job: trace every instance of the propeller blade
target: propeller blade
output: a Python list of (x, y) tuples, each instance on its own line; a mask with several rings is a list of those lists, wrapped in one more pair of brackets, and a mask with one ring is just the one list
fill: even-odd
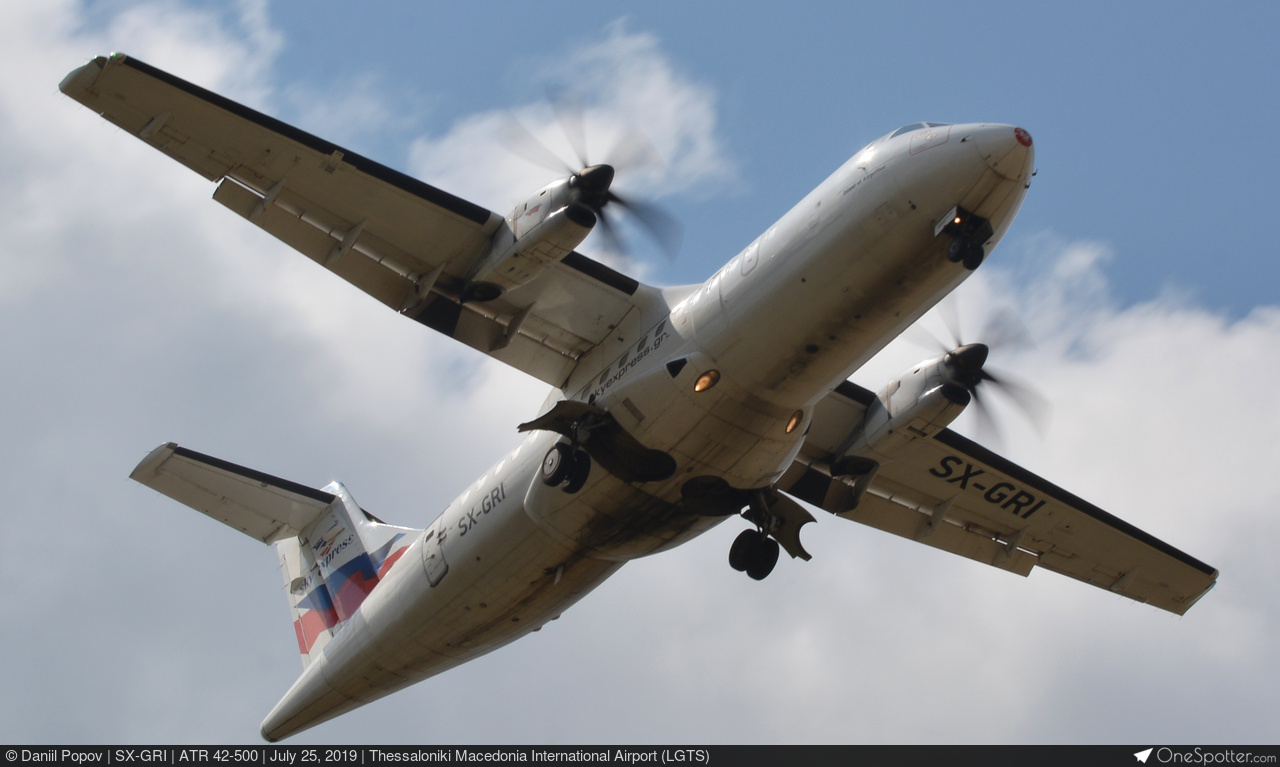
[(944, 341), (918, 323), (910, 326), (904, 334), (907, 341), (920, 348), (938, 354), (944, 354), (950, 352), (953, 347), (948, 346)]
[(513, 114), (508, 111), (503, 128), (503, 145), (507, 150), (531, 163), (552, 171), (569, 175), (577, 172), (558, 155), (544, 144)]
[(649, 170), (660, 171), (665, 169), (665, 164), (660, 153), (644, 133), (632, 126), (621, 136), (607, 155), (609, 162), (620, 171), (633, 172)]
[(985, 324), (982, 335), (984, 342), (990, 347), (1005, 350), (1030, 348), (1035, 346), (1034, 341), (1028, 329), (1014, 311), (1005, 308), (993, 314)]
[(1034, 387), (1010, 377), (1007, 373), (1001, 372), (998, 376), (988, 371), (984, 371), (984, 379), (990, 382), (1019, 408), (1042, 438), (1046, 435), (1051, 417), (1052, 407), (1048, 399), (1039, 393)]
[(975, 429), (984, 436), (984, 441), (989, 441), (998, 447), (1002, 446), (1002, 433), (986, 401), (979, 393), (979, 388), (975, 386), (970, 391), (972, 398), (971, 404), (976, 423)]
[(634, 199), (625, 199), (610, 191), (609, 196), (610, 200), (628, 211), (659, 246), (668, 260), (674, 260), (682, 241), (683, 233), (682, 227), (676, 219), (661, 208), (653, 204)]
[(585, 109), (581, 93), (568, 88), (548, 88), (548, 98), (561, 128), (577, 158), (581, 167), (587, 167), (591, 164), (588, 159), (586, 130), (585, 125)]
[(605, 248), (619, 254), (626, 254), (626, 249), (621, 240), (611, 216), (605, 214), (602, 209), (597, 211), (598, 223), (597, 229), (601, 234), (606, 243)]

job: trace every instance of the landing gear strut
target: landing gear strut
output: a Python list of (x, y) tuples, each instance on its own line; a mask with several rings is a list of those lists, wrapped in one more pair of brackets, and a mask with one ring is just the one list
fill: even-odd
[(551, 487), (561, 486), (564, 491), (569, 494), (577, 493), (585, 484), (591, 471), (591, 460), (586, 452), (565, 443), (556, 443), (548, 450), (542, 462), (541, 475), (543, 483)]
[(754, 580), (762, 580), (771, 573), (778, 560), (780, 547), (778, 542), (760, 531), (748, 529), (739, 534), (732, 545), (729, 554), (729, 564), (736, 570), (745, 572)]

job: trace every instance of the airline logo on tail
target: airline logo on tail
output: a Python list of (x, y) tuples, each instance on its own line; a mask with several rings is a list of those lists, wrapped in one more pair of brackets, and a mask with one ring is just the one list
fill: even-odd
[[(297, 616), (294, 622), (300, 653), (309, 655), (324, 632), (334, 630), (351, 617), (394, 563), (401, 557), (409, 546), (403, 543), (404, 534), (398, 534), (372, 553), (360, 552), (334, 570), (317, 563), (317, 567), (322, 571), (328, 570), (324, 577), (296, 603)], [(337, 535), (331, 530), (311, 547), (326, 565), (344, 549), (345, 545), (335, 547), (334, 542), (344, 529), (336, 526)]]
[(323, 559), (328, 556), (332, 549), (334, 543), (338, 538), (347, 529), (336, 524), (325, 533), (312, 543), (312, 549), (318, 559)]

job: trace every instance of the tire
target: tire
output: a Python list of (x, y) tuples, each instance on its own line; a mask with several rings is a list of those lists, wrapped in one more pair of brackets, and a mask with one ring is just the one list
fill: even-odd
[(572, 454), (567, 475), (567, 481), (563, 487), (564, 493), (574, 494), (581, 490), (590, 475), (592, 461), (586, 452), (579, 450)]
[(747, 571), (749, 564), (758, 558), (756, 552), (760, 545), (760, 535), (757, 531), (749, 529), (741, 532), (732, 545), (729, 552), (729, 563), (732, 568), (741, 572)]
[(550, 448), (544, 457), (541, 470), (542, 480), (545, 485), (553, 487), (561, 485), (568, 477), (573, 462), (568, 445), (561, 443), (557, 443)]
[(780, 548), (779, 543), (771, 538), (760, 538), (757, 545), (756, 556), (746, 569), (748, 576), (757, 581), (762, 580), (770, 574), (778, 561)]
[(963, 259), (970, 246), (966, 240), (960, 237), (955, 237), (948, 246), (947, 257), (950, 262), (957, 263)]
[(970, 271), (976, 270), (983, 262), (985, 258), (985, 252), (982, 246), (976, 245), (967, 249), (963, 258), (963, 264), (964, 268)]

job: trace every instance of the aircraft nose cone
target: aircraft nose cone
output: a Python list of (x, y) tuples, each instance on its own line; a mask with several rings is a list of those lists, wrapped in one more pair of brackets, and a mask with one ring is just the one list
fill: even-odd
[(967, 142), (973, 144), (988, 165), (1000, 175), (1008, 179), (1018, 181), (1028, 181), (1033, 170), (1034, 156), (1031, 137), (1027, 130), (1009, 125), (998, 125), (988, 124), (977, 126), (966, 138)]

